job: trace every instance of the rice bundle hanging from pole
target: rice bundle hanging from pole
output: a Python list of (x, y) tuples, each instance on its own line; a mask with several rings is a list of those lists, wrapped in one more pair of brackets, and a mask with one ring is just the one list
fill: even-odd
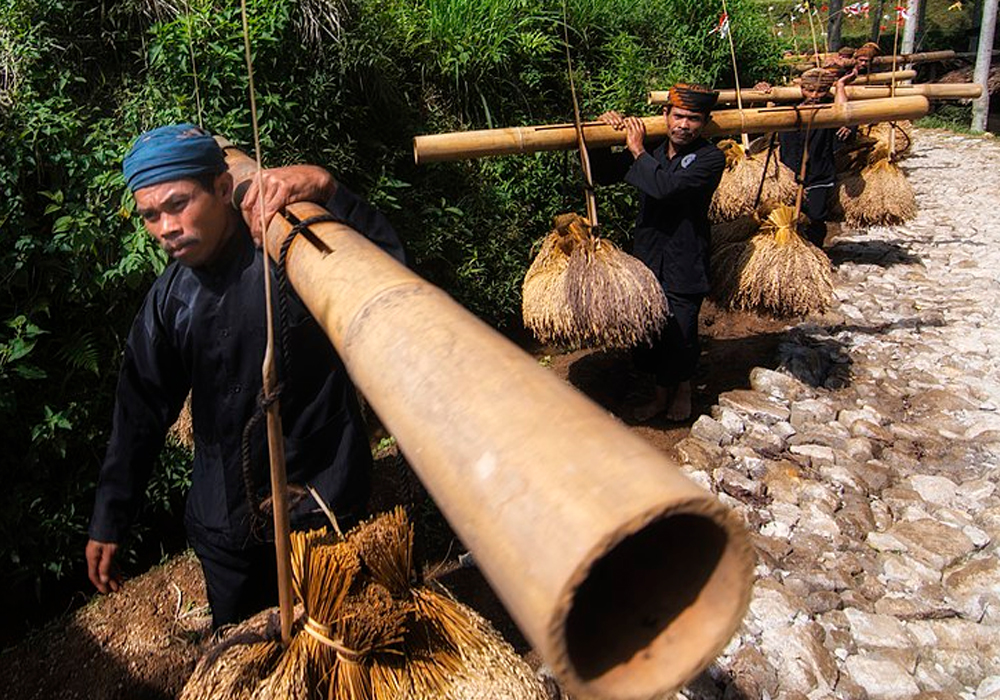
[(622, 251), (608, 240), (594, 236), (592, 227), (586, 219), (573, 212), (555, 217), (553, 231), (548, 234), (525, 277), (522, 290), (522, 310), (524, 323), (542, 343), (556, 343), (574, 347), (626, 348), (648, 341), (666, 319), (667, 303), (661, 287), (653, 274), (641, 261)]
[[(794, 202), (797, 187), (793, 172), (781, 162), (776, 153), (768, 159), (765, 155), (746, 150), (734, 140), (726, 139), (717, 145), (726, 155), (726, 167), (719, 185), (714, 194), (709, 207), (709, 218), (714, 223), (730, 221), (739, 217), (753, 215), (757, 201), (757, 195), (760, 190), (760, 201), (765, 203), (786, 204)], [(765, 174), (765, 161), (767, 170)]]
[(524, 662), (479, 616), (441, 591), (418, 582), (412, 555), (413, 532), (402, 507), (360, 525), (341, 539), (323, 530), (292, 534), (293, 587), (301, 610), (290, 644), (282, 651), (277, 632), (267, 620), (274, 615), (267, 610), (236, 628), (200, 661), (181, 696), (182, 700), (278, 700), (374, 700), (484, 697), (541, 700), (545, 693)]
[[(885, 149), (893, 154), (894, 160), (899, 160), (911, 151), (913, 136), (913, 123), (907, 120), (888, 122), (881, 122), (863, 127), (858, 131), (863, 131), (868, 137), (876, 139), (880, 143), (884, 144)], [(893, 142), (890, 144), (890, 137)]]
[(832, 271), (830, 262), (826, 255), (799, 234), (795, 207), (782, 205), (774, 209), (763, 222), (758, 233), (747, 241), (723, 246), (713, 260), (713, 292), (720, 301), (732, 308), (783, 317), (798, 316), (827, 310), (833, 300)]
[(913, 219), (918, 211), (913, 188), (900, 169), (889, 156), (888, 147), (880, 141), (871, 149), (866, 167), (856, 174), (849, 174), (838, 181), (836, 195), (837, 204), (847, 224), (858, 227), (895, 225)]

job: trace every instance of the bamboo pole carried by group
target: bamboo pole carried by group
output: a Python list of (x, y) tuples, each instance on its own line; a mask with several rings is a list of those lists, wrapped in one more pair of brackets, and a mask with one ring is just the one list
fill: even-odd
[[(864, 85), (888, 85), (897, 82), (916, 79), (918, 73), (914, 70), (896, 70), (873, 73), (865, 75), (859, 75), (853, 82), (853, 86)], [(798, 84), (799, 78), (792, 79), (792, 84)]]
[[(314, 219), (329, 214), (319, 205), (298, 202), (273, 219), (268, 230), (268, 253), (277, 260), (283, 249), (288, 283), (329, 337), (355, 383), (377, 413), (455, 531), (475, 556), (478, 566), (537, 653), (575, 696), (615, 700), (666, 695), (690, 680), (721, 651), (738, 628), (748, 604), (754, 564), (752, 550), (740, 520), (715, 497), (684, 477), (671, 458), (647, 443), (434, 286), (417, 276), (344, 224)], [(226, 153), (238, 190), (256, 165), (230, 146)], [(309, 232), (286, 241), (303, 221)]]
[[(932, 100), (946, 100), (975, 99), (981, 95), (982, 89), (977, 83), (927, 83), (912, 85), (899, 85), (895, 87), (895, 96), (899, 97), (915, 95), (920, 95)], [(803, 100), (801, 86), (776, 86), (767, 91), (752, 89), (744, 89), (739, 92), (739, 97), (743, 103), (796, 102)], [(860, 100), (883, 99), (892, 97), (892, 87), (887, 85), (850, 85), (845, 88), (849, 100)], [(669, 97), (669, 91), (650, 91), (649, 96), (649, 103), (655, 105), (667, 104)], [(719, 104), (731, 104), (737, 101), (736, 89), (719, 90)]]
[[(941, 51), (926, 52), (896, 55), (875, 56), (872, 60), (872, 65), (886, 65), (895, 64), (899, 65), (936, 62), (955, 58), (956, 52), (952, 50), (945, 50)], [(799, 72), (803, 72), (817, 66), (816, 59), (812, 58), (808, 61), (795, 62), (792, 67)], [(823, 54), (820, 58), (821, 63), (824, 59), (834, 59), (838, 54)]]
[[(929, 100), (921, 94), (894, 98), (864, 100), (844, 105), (786, 106), (736, 110), (717, 110), (712, 113), (702, 132), (705, 137), (740, 134), (799, 130), (808, 122), (815, 129), (865, 124), (885, 121), (918, 119), (929, 112)], [(576, 126), (571, 124), (564, 124), (518, 127), (416, 136), (413, 141), (414, 157), (417, 164), (501, 155), (523, 154), (542, 151), (569, 150), (577, 147)], [(587, 147), (605, 147), (625, 144), (625, 134), (602, 122), (587, 122), (582, 125)], [(666, 121), (662, 115), (643, 118), (648, 140), (667, 138)]]

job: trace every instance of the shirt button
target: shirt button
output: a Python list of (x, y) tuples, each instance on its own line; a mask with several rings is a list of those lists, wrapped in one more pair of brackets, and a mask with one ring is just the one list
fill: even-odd
[(228, 337), (229, 335), (229, 329), (222, 329), (220, 334), (221, 334), (222, 337)]
[(234, 385), (232, 389), (232, 393), (236, 394), (241, 393), (242, 389), (241, 385)]

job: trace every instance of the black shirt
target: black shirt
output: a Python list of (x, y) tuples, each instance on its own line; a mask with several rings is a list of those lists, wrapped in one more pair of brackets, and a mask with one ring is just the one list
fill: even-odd
[[(185, 521), (190, 537), (237, 548), (252, 544), (251, 523), (241, 456), (242, 430), (256, 409), (266, 337), (262, 250), (257, 249), (242, 224), (209, 267), (189, 268), (174, 261), (151, 287), (128, 335), (118, 385), (111, 438), (101, 472), (88, 535), (98, 541), (121, 542), (138, 508), (154, 461), (190, 387), (195, 448), (191, 489), (187, 501)], [(360, 415), (355, 390), (339, 358), (323, 331), (289, 287), (287, 320), (290, 358), (281, 358), (280, 342), (276, 343), (284, 387), (280, 399), (289, 483), (312, 485), (336, 512), (357, 513), (368, 497), (371, 461), (366, 429)], [(326, 208), (400, 260), (404, 259), (401, 242), (384, 216), (341, 185)], [(251, 440), (251, 480), (258, 495), (268, 494), (270, 487), (264, 423), (262, 419)], [(317, 505), (308, 497), (292, 514), (293, 524)]]
[[(805, 176), (801, 181), (806, 187), (833, 184), (836, 178), (835, 153), (839, 143), (836, 135), (839, 128), (824, 128), (808, 130), (808, 157)], [(807, 131), (804, 126), (801, 130), (779, 133), (780, 155), (781, 162), (792, 170), (798, 183), (800, 178), (802, 156), (807, 136)], [(833, 103), (833, 97), (827, 96), (819, 102), (826, 104)]]
[(712, 196), (720, 181), (725, 165), (725, 156), (716, 146), (703, 139), (698, 139), (672, 159), (668, 157), (666, 141), (635, 159), (627, 149), (617, 154), (608, 149), (591, 151), (591, 164), (595, 182), (603, 185), (624, 181), (636, 187), (641, 193), (640, 206), (634, 230), (633, 254), (650, 268), (666, 291), (682, 294), (706, 294), (709, 290), (708, 272), (710, 227), (707, 213)]

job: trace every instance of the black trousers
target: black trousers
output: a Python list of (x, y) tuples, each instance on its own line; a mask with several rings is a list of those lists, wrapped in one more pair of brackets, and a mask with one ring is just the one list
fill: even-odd
[(206, 584), (208, 601), (211, 608), (214, 629), (229, 624), (241, 622), (260, 610), (276, 605), (278, 601), (276, 553), (273, 543), (264, 543), (246, 548), (232, 549), (194, 539), (192, 546), (201, 563)]
[(809, 241), (822, 250), (827, 231), (826, 221), (829, 215), (829, 202), (834, 190), (834, 186), (815, 186), (805, 190), (802, 211), (809, 218), (809, 223), (806, 229), (806, 236)]
[(641, 371), (655, 375), (657, 386), (670, 387), (691, 379), (695, 373), (700, 353), (700, 345), (698, 335), (698, 320), (704, 294), (681, 294), (666, 292), (670, 313), (666, 323), (654, 340), (651, 346), (640, 346), (633, 352), (633, 360), (637, 368)]

